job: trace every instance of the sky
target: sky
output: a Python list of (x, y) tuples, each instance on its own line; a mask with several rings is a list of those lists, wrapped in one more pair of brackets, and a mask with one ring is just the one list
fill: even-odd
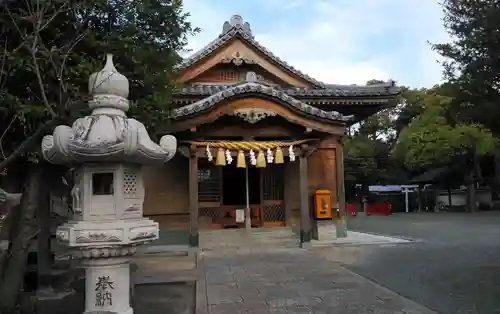
[(442, 24), (442, 10), (437, 0), (229, 0), (184, 0), (184, 10), (191, 15), (189, 19), (193, 25), (201, 29), (200, 33), (189, 38), (186, 56), (199, 49), (217, 37), (221, 31), (223, 23), (235, 14), (241, 15), (245, 21), (250, 23), (255, 39), (281, 58), (301, 71), (322, 82), (334, 84), (365, 84), (369, 79), (394, 80), (400, 85), (409, 86), (413, 88), (430, 87), (442, 81), (441, 57), (432, 50), (429, 42), (438, 43), (451, 41)]

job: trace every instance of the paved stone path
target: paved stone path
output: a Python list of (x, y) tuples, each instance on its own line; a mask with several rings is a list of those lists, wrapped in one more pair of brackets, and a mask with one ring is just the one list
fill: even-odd
[[(154, 254), (139, 254), (133, 257), (134, 268), (132, 279), (135, 284), (134, 299), (134, 313), (143, 314), (193, 314), (195, 306), (196, 274), (196, 261), (195, 257), (187, 255), (182, 256), (177, 252), (159, 252)], [(160, 251), (162, 248), (151, 248), (150, 252), (155, 250)]]
[(222, 314), (253, 313), (257, 314), (278, 313), (321, 313), (328, 314), (399, 313), (430, 314), (434, 312), (371, 282), (343, 268), (337, 263), (326, 260), (314, 251), (309, 251), (296, 248), (287, 248), (275, 249), (252, 247), (243, 249), (214, 249), (200, 253), (199, 270), (202, 289), (198, 291), (197, 313)]

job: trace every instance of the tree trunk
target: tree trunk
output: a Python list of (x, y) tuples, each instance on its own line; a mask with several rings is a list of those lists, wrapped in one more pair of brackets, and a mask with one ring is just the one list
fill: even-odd
[[(50, 196), (50, 187), (54, 185), (49, 183), (54, 183), (44, 179), (48, 176), (43, 175), (45, 184), (40, 187), (40, 200), (39, 205), (36, 210), (36, 217), (38, 226), (40, 229), (37, 239), (37, 250), (38, 284), (38, 290), (50, 288), (51, 271), (53, 262), (51, 247), (51, 219)], [(45, 166), (50, 168), (50, 164)], [(44, 171), (44, 175), (48, 172)]]
[(495, 174), (491, 188), (492, 188), (492, 194), (493, 200), (497, 200), (500, 199), (500, 156), (495, 155), (494, 159), (495, 169)]
[(474, 212), (477, 211), (476, 196), (477, 173), (477, 170), (479, 166), (478, 164), (478, 160), (475, 146), (474, 146), (471, 153), (472, 161), (471, 169), (469, 173), (468, 192), (468, 208), (470, 212)]
[(12, 220), (9, 229), (13, 239), (8, 258), (4, 263), (5, 270), (0, 281), (0, 313), (10, 313), (14, 311), (21, 290), (23, 286), (23, 282), (29, 248), (31, 241), (37, 234), (39, 229), (35, 219), (35, 213), (40, 197), (40, 187), (44, 184), (42, 181), (42, 168), (38, 165), (33, 165), (34, 169), (29, 173), (28, 178), (23, 189), (23, 193), (19, 210), (19, 221)]
[(19, 229), (21, 218), (21, 205), (11, 208), (8, 216), (2, 227), (1, 235), (2, 239), (6, 239), (8, 246), (6, 251), (1, 252), (0, 257), (0, 279), (3, 278), (8, 267), (7, 262), (10, 254), (13, 241), (16, 235), (15, 231)]
[(424, 205), (422, 189), (422, 185), (419, 185), (417, 189), (417, 200), (418, 212), (422, 212), (423, 210)]
[(468, 198), (468, 209), (470, 212), (474, 212), (477, 210), (476, 201), (476, 185), (474, 173), (473, 174), (474, 170), (472, 170), (470, 174), (469, 179), (467, 190), (468, 195), (467, 200)]

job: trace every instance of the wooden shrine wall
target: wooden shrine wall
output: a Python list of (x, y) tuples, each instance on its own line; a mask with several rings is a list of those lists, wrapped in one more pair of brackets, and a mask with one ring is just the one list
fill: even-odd
[(180, 227), (185, 229), (188, 224), (189, 218), (189, 206), (188, 201), (189, 197), (188, 178), (188, 159), (178, 153), (174, 158), (162, 166), (144, 167), (143, 172), (143, 178), (145, 186), (144, 215), (160, 223), (160, 227), (170, 228), (174, 226)]
[[(309, 196), (311, 197), (316, 190), (321, 189), (327, 189), (332, 191), (333, 197), (332, 204), (336, 204), (336, 187), (335, 150), (331, 148), (327, 149), (320, 149), (314, 152), (308, 159), (308, 172)], [(285, 169), (285, 204), (287, 224), (298, 223), (300, 215), (300, 188), (299, 165), (298, 157), (296, 162), (286, 164)]]

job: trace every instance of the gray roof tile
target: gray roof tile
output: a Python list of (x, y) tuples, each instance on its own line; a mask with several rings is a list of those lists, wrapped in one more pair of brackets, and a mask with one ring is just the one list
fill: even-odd
[(233, 96), (248, 93), (256, 93), (277, 98), (288, 105), (298, 110), (311, 115), (325, 119), (336, 121), (341, 121), (346, 122), (351, 120), (355, 117), (351, 115), (347, 116), (335, 111), (326, 111), (307, 104), (294, 98), (284, 91), (276, 89), (276, 88), (255, 82), (243, 82), (243, 83), (220, 89), (216, 91), (212, 89), (208, 86), (198, 86), (199, 90), (202, 91), (209, 87), (212, 94), (205, 98), (188, 105), (172, 110), (171, 115), (172, 119), (176, 119), (194, 114), (204, 111), (214, 106), (224, 100), (233, 97)]
[[(314, 89), (308, 88), (299, 88), (273, 87), (274, 89), (279, 90), (291, 96), (300, 97), (366, 97), (389, 96), (393, 96), (398, 95), (402, 90), (391, 82), (390, 81), (389, 83), (383, 84), (363, 86), (355, 85), (329, 85), (325, 88), (318, 88)], [(181, 88), (174, 93), (179, 96), (208, 96), (232, 87), (233, 85), (223, 85), (195, 84), (190, 86)]]

